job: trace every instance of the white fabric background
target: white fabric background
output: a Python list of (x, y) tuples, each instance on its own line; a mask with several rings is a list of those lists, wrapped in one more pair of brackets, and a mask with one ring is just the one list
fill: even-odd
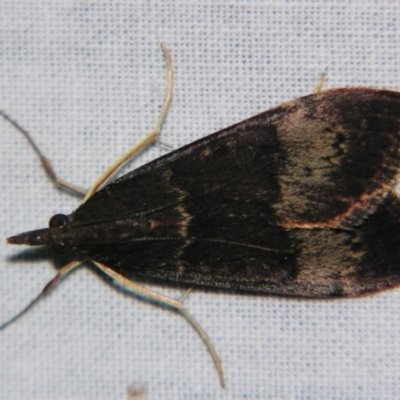
[[(47, 1), (37, 2), (8, 0), (0, 4), (0, 106), (31, 133), (40, 147), (52, 160), (60, 176), (86, 188), (102, 170), (155, 125), (165, 92), (165, 65), (158, 43), (165, 40), (171, 52), (176, 76), (173, 102), (161, 138), (175, 148), (288, 100), (311, 93), (321, 73), (328, 71), (327, 87), (366, 86), (400, 89), (400, 1), (327, 1)], [(16, 324), (0, 333), (0, 399), (126, 399), (128, 387), (136, 383), (146, 386), (148, 399), (392, 399), (400, 397), (400, 289), (358, 299), (315, 301), (195, 290), (184, 303), (208, 332), (222, 360), (228, 387), (222, 390), (208, 352), (190, 326), (178, 316), (118, 292), (89, 269), (80, 269), (67, 278), (50, 296)], [(80, 200), (55, 188), (49, 182), (24, 139), (7, 122), (0, 120), (0, 186), (1, 238), (30, 229), (45, 227), (51, 214), (72, 212)], [(2, 242), (0, 249), (0, 321), (8, 319), (38, 293), (63, 262), (49, 251), (12, 247)], [(124, 172), (165, 153), (166, 149), (155, 144), (125, 168)], [(178, 296), (183, 288), (152, 287), (167, 295)]]

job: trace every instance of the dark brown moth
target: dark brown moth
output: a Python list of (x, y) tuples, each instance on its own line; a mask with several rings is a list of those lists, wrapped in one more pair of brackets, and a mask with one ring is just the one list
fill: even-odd
[[(294, 100), (194, 142), (125, 175), (96, 192), (70, 215), (56, 215), (50, 221), (50, 227), (20, 234), (7, 239), (11, 244), (50, 245), (57, 250), (73, 250), (78, 260), (90, 259), (105, 272), (124, 285), (140, 293), (131, 279), (138, 276), (210, 287), (245, 290), (259, 293), (313, 297), (354, 296), (388, 288), (400, 284), (400, 202), (393, 189), (400, 172), (400, 93), (384, 90), (355, 88), (329, 90)], [(217, 356), (208, 341), (209, 348), (223, 380)], [(194, 320), (189, 319), (207, 343), (208, 338)], [(168, 304), (188, 317), (182, 306)]]
[(55, 226), (8, 238), (10, 244), (49, 245), (76, 250), (79, 258), (89, 258), (106, 265), (125, 277), (141, 276), (212, 287), (249, 290), (265, 293), (319, 297), (363, 294), (400, 283), (399, 235), (394, 234), (400, 217), (396, 196), (390, 192), (399, 174), (400, 162), (400, 93), (368, 89), (336, 89), (298, 99), (261, 114), (190, 144), (150, 163), (120, 178), (97, 192), (69, 216), (58, 217)]

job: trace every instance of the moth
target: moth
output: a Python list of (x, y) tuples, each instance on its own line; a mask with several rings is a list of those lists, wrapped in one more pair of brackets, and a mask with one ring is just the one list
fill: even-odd
[[(400, 169), (400, 92), (363, 88), (344, 88), (317, 92), (284, 104), (189, 144), (141, 167), (100, 188), (109, 175), (119, 166), (158, 135), (171, 99), (172, 71), (169, 55), (164, 47), (169, 77), (168, 93), (156, 129), (103, 174), (87, 194), (82, 204), (68, 216), (59, 214), (52, 217), (47, 228), (27, 232), (7, 238), (9, 244), (50, 245), (57, 251), (74, 251), (78, 260), (66, 265), (26, 309), (4, 324), (3, 328), (27, 311), (66, 274), (88, 259), (126, 289), (177, 310), (191, 323), (206, 343), (224, 386), (223, 371), (218, 357), (207, 335), (179, 301), (167, 298), (138, 285), (132, 278), (140, 276), (196, 286), (241, 290), (260, 293), (321, 298), (336, 296), (358, 296), (395, 286), (400, 283), (400, 202), (394, 188)], [(56, 179), (48, 159), (38, 152), (47, 170)], [(3, 113), (14, 126), (27, 135), (23, 129)]]

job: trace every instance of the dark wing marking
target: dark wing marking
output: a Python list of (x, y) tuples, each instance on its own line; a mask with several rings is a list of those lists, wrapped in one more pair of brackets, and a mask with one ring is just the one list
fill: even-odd
[(338, 89), (304, 97), (258, 115), (186, 146), (146, 165), (122, 177), (98, 192), (69, 217), (73, 225), (135, 217), (168, 207), (177, 207), (193, 199), (198, 200), (207, 193), (228, 191), (233, 198), (249, 198), (247, 191), (255, 202), (263, 203), (264, 212), (268, 214), (269, 224), (284, 227), (351, 227), (359, 225), (365, 217), (373, 212), (391, 188), (399, 174), (400, 162), (400, 93), (368, 89)]
[(353, 296), (385, 289), (400, 284), (400, 202), (394, 194), (389, 194), (373, 215), (358, 227), (352, 230), (328, 229), (286, 229), (278, 227), (266, 227), (262, 229), (244, 225), (241, 230), (230, 230), (229, 242), (208, 240), (194, 237), (182, 238), (157, 238), (113, 245), (88, 246), (80, 250), (85, 252), (93, 259), (110, 266), (118, 272), (130, 278), (136, 275), (222, 288), (235, 289), (265, 293), (317, 297), (342, 296)]

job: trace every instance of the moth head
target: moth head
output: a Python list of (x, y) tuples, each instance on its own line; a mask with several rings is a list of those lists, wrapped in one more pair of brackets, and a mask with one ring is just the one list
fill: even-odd
[(69, 251), (69, 247), (62, 243), (56, 240), (58, 235), (53, 231), (67, 226), (69, 221), (67, 216), (63, 214), (56, 214), (50, 218), (49, 223), (49, 228), (42, 229), (31, 231), (26, 232), (7, 238), (7, 242), (11, 244), (19, 244), (31, 246), (47, 245), (51, 245), (55, 252), (63, 254)]

